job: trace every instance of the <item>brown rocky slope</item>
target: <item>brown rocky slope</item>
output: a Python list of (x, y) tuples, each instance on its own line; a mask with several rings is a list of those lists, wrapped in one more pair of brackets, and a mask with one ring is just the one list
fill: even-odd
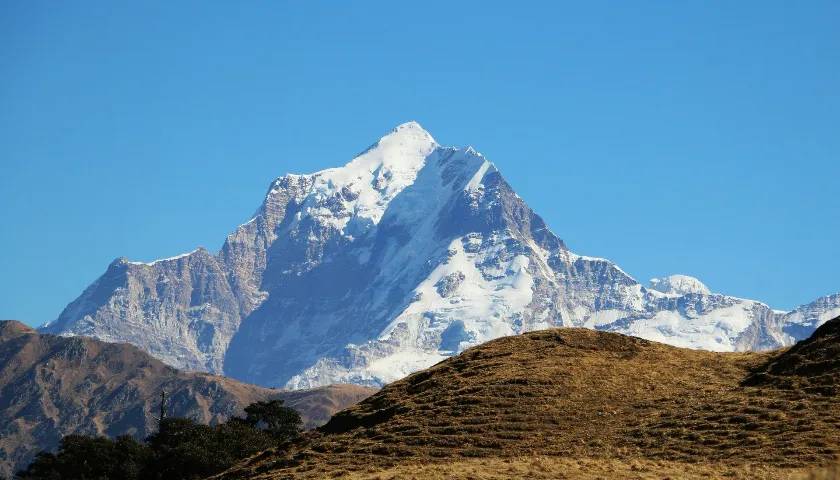
[(305, 391), (289, 392), (264, 388), (209, 374), (182, 372), (168, 366), (135, 347), (125, 344), (111, 344), (88, 338), (43, 335), (17, 321), (0, 321), (0, 478), (7, 476), (28, 463), (37, 451), (55, 447), (62, 436), (72, 433), (114, 436), (129, 433), (142, 439), (155, 428), (161, 390), (167, 391), (169, 415), (193, 418), (201, 422), (213, 423), (241, 413), (243, 408), (250, 403), (271, 398), (281, 398), (300, 412), (307, 426), (322, 425), (331, 414), (370, 395), (374, 390), (351, 385), (340, 385)]
[(837, 394), (840, 317), (825, 324), (811, 338), (787, 350), (765, 353), (719, 353), (682, 349), (617, 334), (578, 329), (545, 330), (491, 341), (390, 385), (364, 401), (335, 415), (330, 422), (298, 443), (288, 453), (269, 451), (253, 457), (219, 477), (224, 479), (263, 478), (798, 478), (810, 469), (832, 463), (840, 452), (840, 399)]

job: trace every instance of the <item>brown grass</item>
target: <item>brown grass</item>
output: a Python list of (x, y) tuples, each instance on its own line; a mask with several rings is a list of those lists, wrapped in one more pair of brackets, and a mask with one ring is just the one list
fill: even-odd
[[(796, 359), (785, 358), (786, 353), (745, 353), (725, 354), (681, 349), (622, 335), (578, 329), (565, 329), (536, 332), (489, 342), (393, 384), (359, 404), (336, 415), (325, 427), (296, 444), (289, 453), (266, 452), (225, 473), (224, 478), (745, 478), (799, 478), (812, 468), (830, 464), (840, 453), (840, 399), (824, 388), (825, 378), (815, 383), (821, 388), (798, 388), (810, 369), (796, 366), (788, 373), (802, 377), (792, 382), (756, 381), (776, 362), (824, 362), (825, 352), (795, 351)], [(840, 335), (826, 343), (830, 347), (840, 341)]]
[(611, 479), (642, 480), (668, 478), (686, 480), (696, 480), (713, 478), (744, 479), (766, 478), (800, 480), (807, 478), (798, 470), (756, 465), (719, 465), (697, 464), (663, 461), (604, 459), (553, 457), (524, 457), (457, 460), (445, 463), (425, 464), (406, 464), (382, 470), (348, 472), (343, 478), (350, 480), (440, 480), (456, 478), (490, 480), (507, 480), (513, 478), (524, 478), (536, 480), (570, 479), (581, 480)]

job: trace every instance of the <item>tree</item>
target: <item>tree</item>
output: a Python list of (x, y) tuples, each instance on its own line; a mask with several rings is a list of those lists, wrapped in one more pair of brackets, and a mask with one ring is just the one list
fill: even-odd
[(276, 445), (276, 441), (273, 436), (250, 425), (242, 419), (233, 418), (226, 422), (213, 427), (197, 423), (191, 419), (173, 418), (165, 418), (160, 425), (160, 431), (146, 439), (155, 459), (148, 464), (144, 472), (144, 478), (153, 479), (181, 479), (186, 480), (204, 478), (228, 469), (241, 459)]
[(283, 400), (278, 399), (265, 402), (262, 401), (251, 404), (245, 408), (246, 417), (245, 422), (255, 428), (263, 430), (270, 434), (280, 442), (292, 439), (298, 436), (302, 425), (302, 421), (300, 416), (297, 411), (283, 405)]
[(68, 435), (62, 439), (57, 453), (40, 452), (26, 470), (17, 473), (19, 479), (48, 480), (76, 479), (81, 480), (133, 480), (140, 479), (141, 472), (151, 456), (149, 449), (129, 436), (122, 436), (114, 440), (103, 437), (90, 437), (79, 435)]
[(144, 478), (155, 479), (185, 479), (202, 478), (213, 474), (223, 469), (225, 465), (214, 450), (213, 433), (212, 427), (198, 423), (191, 419), (177, 418), (165, 418), (160, 420), (158, 432), (147, 438), (147, 444), (154, 454), (154, 461), (150, 463), (144, 471)]
[(216, 427), (215, 432), (216, 451), (221, 455), (225, 455), (229, 464), (227, 468), (239, 460), (276, 446), (278, 441), (268, 433), (253, 427), (240, 418), (233, 418), (228, 421)]
[(226, 422), (215, 426), (200, 424), (191, 419), (167, 417), (162, 405), (159, 429), (142, 443), (127, 435), (113, 440), (103, 437), (89, 437), (78, 435), (69, 435), (63, 438), (57, 453), (40, 452), (27, 469), (18, 473), (18, 478), (28, 480), (153, 480), (190, 480), (208, 477), (228, 469), (241, 459), (298, 436), (302, 420), (297, 412), (283, 405), (281, 400), (254, 403), (245, 408), (246, 418), (232, 418)]

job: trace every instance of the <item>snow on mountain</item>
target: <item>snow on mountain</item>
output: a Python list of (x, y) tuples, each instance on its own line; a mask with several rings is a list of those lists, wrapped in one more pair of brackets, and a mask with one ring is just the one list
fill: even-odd
[(808, 304), (800, 306), (790, 312), (780, 314), (783, 325), (783, 331), (792, 337), (797, 341), (808, 338), (814, 330), (830, 319), (840, 316), (840, 293), (822, 297)]
[[(146, 264), (118, 260), (45, 330), (66, 335), (81, 334), (131, 343), (180, 368), (221, 372), (253, 383), (301, 388), (341, 382), (381, 385), (428, 366), (469, 347), (497, 337), (556, 326), (583, 326), (635, 335), (680, 346), (726, 351), (771, 348), (789, 344), (802, 332), (815, 327), (821, 318), (815, 309), (801, 309), (798, 316), (780, 315), (762, 303), (713, 293), (698, 280), (681, 274), (655, 280), (647, 289), (609, 260), (573, 254), (505, 181), (495, 166), (475, 150), (441, 146), (414, 121), (399, 126), (344, 166), (305, 175), (286, 175), (274, 181), (256, 215), (229, 235), (218, 255), (203, 250)], [(822, 312), (830, 312), (840, 299), (827, 302)]]
[(680, 296), (692, 293), (710, 295), (711, 291), (698, 279), (690, 276), (677, 274), (662, 278), (652, 278), (649, 283), (651, 289), (667, 294), (667, 295)]

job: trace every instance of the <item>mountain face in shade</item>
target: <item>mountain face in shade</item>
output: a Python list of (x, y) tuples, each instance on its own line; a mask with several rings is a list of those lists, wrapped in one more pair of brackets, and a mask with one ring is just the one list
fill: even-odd
[(209, 374), (180, 372), (131, 345), (107, 343), (84, 337), (63, 337), (40, 334), (19, 322), (0, 320), (0, 479), (27, 465), (38, 451), (55, 448), (62, 437), (71, 433), (114, 436), (129, 434), (141, 439), (155, 431), (161, 391), (167, 391), (169, 415), (193, 418), (202, 423), (214, 423), (242, 413), (243, 408), (253, 402), (282, 397), (290, 407), (299, 410), (307, 428), (325, 423), (332, 414), (370, 395), (373, 390), (353, 385), (336, 385), (312, 390), (291, 392), (264, 388)]
[[(678, 346), (723, 351), (764, 349), (787, 345), (816, 328), (820, 317), (795, 317), (775, 312), (764, 303), (713, 293), (698, 280), (680, 274), (657, 280), (648, 289), (609, 260), (574, 254), (509, 186), (495, 166), (475, 150), (441, 146), (414, 121), (401, 125), (344, 166), (306, 175), (286, 175), (274, 181), (254, 217), (230, 234), (216, 255), (203, 249), (148, 264), (117, 259), (102, 276), (43, 330), (64, 335), (80, 334), (135, 344), (170, 364), (187, 369), (219, 372), (264, 385), (303, 388), (339, 382), (378, 385), (395, 380), (489, 339), (557, 326), (579, 326), (630, 334)], [(831, 298), (825, 308), (840, 304), (840, 298)]]

